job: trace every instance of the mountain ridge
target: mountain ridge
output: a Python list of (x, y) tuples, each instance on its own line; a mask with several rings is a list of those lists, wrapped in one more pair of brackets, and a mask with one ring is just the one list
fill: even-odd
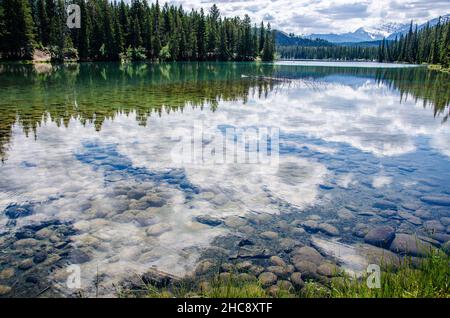
[[(321, 39), (329, 42), (338, 44), (347, 43), (369, 42), (382, 40), (384, 38), (389, 40), (393, 40), (397, 37), (408, 32), (410, 27), (410, 23), (403, 23), (387, 22), (389, 23), (384, 23), (379, 26), (371, 27), (361, 27), (352, 32), (349, 32), (337, 34), (333, 33), (315, 34), (305, 35), (304, 38), (313, 40), (314, 39)], [(439, 18), (435, 18), (418, 25), (419, 30), (423, 28), (428, 24), (431, 26), (437, 25)], [(442, 15), (441, 20), (450, 20), (450, 14)]]

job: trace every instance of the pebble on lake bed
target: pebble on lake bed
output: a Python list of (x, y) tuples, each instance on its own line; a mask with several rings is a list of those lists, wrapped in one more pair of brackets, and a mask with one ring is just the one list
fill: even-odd
[(267, 232), (262, 232), (260, 235), (260, 237), (265, 238), (263, 239), (273, 240), (278, 238), (278, 233), (271, 231), (265, 231)]
[(32, 259), (26, 259), (19, 263), (18, 268), (22, 270), (27, 270), (34, 266)]
[(300, 272), (295, 272), (291, 274), (290, 279), (292, 283), (295, 287), (299, 289), (303, 288), (305, 284), (302, 278), (302, 276)]
[(0, 296), (3, 296), (9, 294), (11, 291), (12, 290), (10, 286), (2, 285), (0, 283)]
[(258, 278), (259, 282), (264, 286), (262, 287), (268, 287), (275, 284), (277, 281), (277, 277), (274, 273), (270, 272), (264, 272), (260, 274)]
[(407, 234), (396, 234), (396, 235), (390, 246), (390, 250), (397, 253), (409, 255), (414, 256), (426, 256), (433, 248), (431, 244), (421, 240), (415, 236)]
[(283, 267), (287, 265), (286, 264), (283, 259), (282, 259), (278, 256), (273, 256), (271, 257), (270, 258), (270, 262), (275, 266), (279, 266)]
[(395, 231), (392, 227), (388, 226), (377, 226), (369, 231), (364, 238), (365, 242), (379, 247), (389, 247), (390, 243), (391, 243), (395, 236)]
[(15, 270), (12, 268), (6, 268), (0, 272), (0, 280), (7, 280), (13, 277), (15, 273)]
[(171, 225), (163, 223), (159, 223), (151, 226), (146, 229), (146, 232), (147, 236), (159, 236), (166, 232), (170, 231), (172, 229)]
[(326, 223), (322, 223), (318, 225), (318, 230), (328, 235), (333, 236), (337, 236), (339, 235), (339, 231), (337, 228), (330, 224)]

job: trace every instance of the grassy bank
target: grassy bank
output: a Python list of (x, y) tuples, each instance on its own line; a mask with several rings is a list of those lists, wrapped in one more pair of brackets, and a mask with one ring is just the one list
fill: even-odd
[(381, 272), (380, 288), (368, 288), (365, 277), (355, 279), (344, 274), (338, 276), (320, 283), (313, 281), (307, 281), (302, 289), (293, 289), (291, 284), (280, 284), (265, 288), (256, 280), (246, 280), (237, 274), (217, 275), (207, 281), (197, 283), (193, 280), (182, 281), (162, 288), (157, 288), (151, 284), (142, 284), (142, 289), (133, 291), (125, 290), (118, 292), (118, 297), (183, 298), (193, 297), (214, 298), (254, 298), (277, 297), (308, 298), (450, 298), (450, 257), (442, 252), (437, 252), (416, 262), (405, 258), (396, 269), (385, 270)]
[(450, 68), (446, 68), (441, 65), (437, 64), (432, 64), (428, 65), (428, 67), (429, 70), (439, 71), (447, 73), (450, 73)]

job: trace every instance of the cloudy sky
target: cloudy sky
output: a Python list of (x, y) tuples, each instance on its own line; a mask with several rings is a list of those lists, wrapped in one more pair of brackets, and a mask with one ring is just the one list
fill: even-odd
[(170, 0), (170, 3), (181, 4), (186, 8), (209, 8), (214, 2), (218, 5), (222, 13), (228, 16), (248, 14), (252, 18), (258, 21), (262, 19), (269, 21), (276, 27), (287, 32), (293, 32), (297, 34), (324, 33), (336, 33), (351, 32), (360, 27), (373, 27), (388, 22), (405, 23), (412, 19), (418, 22), (423, 22), (441, 15), (450, 13), (450, 0), (317, 0), (197, 0)]

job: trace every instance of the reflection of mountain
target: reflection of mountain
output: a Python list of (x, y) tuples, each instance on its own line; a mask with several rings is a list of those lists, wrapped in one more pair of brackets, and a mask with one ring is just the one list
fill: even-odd
[(3, 89), (0, 95), (0, 155), (3, 159), (11, 137), (14, 124), (19, 123), (26, 133), (35, 132), (44, 119), (49, 119), (60, 125), (67, 125), (72, 118), (84, 124), (93, 123), (98, 131), (106, 119), (112, 119), (118, 114), (135, 112), (140, 125), (145, 125), (149, 116), (177, 110), (182, 111), (186, 106), (198, 107), (209, 105), (214, 111), (220, 101), (241, 101), (245, 103), (249, 95), (265, 96), (277, 83), (274, 78), (319, 80), (331, 82), (335, 81), (348, 86), (360, 86), (368, 79), (376, 80), (400, 91), (402, 98), (410, 96), (434, 107), (434, 116), (444, 115), (444, 122), (448, 117), (448, 106), (450, 102), (450, 85), (449, 74), (430, 72), (423, 68), (398, 68), (388, 69), (374, 68), (336, 67), (252, 64), (208, 63), (141, 64), (123, 65), (108, 63), (98, 63), (67, 66), (54, 66), (43, 69), (36, 69), (28, 65), (0, 65), (0, 85)]

